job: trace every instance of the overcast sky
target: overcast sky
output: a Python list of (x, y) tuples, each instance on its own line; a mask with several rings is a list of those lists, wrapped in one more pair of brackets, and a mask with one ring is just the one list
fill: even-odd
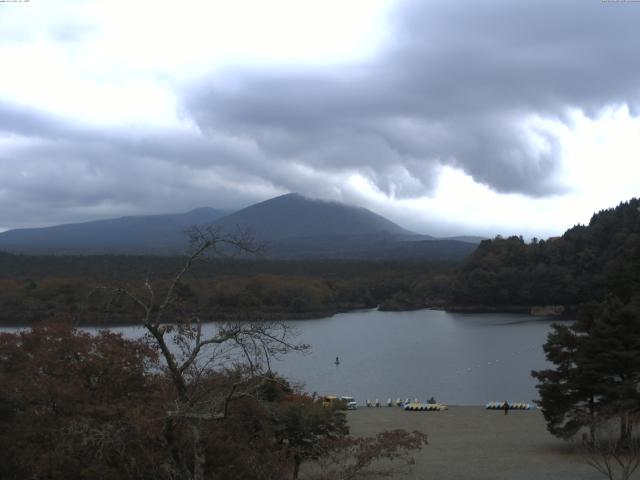
[(178, 212), (202, 206), (233, 209), (289, 192), (364, 206), (421, 233), (546, 236), (557, 235), (576, 223), (587, 223), (592, 213), (640, 194), (640, 2), (588, 0), (438, 0), (224, 0), (160, 2), (154, 1), (33, 0), (26, 2), (0, 2), (0, 229), (47, 225), (127, 215)]

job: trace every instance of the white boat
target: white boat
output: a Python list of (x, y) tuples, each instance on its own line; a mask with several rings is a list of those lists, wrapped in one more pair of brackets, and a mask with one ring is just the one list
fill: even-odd
[(354, 398), (355, 397), (347, 396), (343, 396), (339, 398), (345, 404), (347, 409), (349, 410), (353, 410), (357, 409), (357, 403)]

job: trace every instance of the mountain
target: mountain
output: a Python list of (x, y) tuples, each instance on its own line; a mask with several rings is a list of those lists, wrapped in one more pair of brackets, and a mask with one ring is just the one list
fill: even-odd
[(258, 241), (266, 244), (268, 256), (277, 258), (334, 259), (406, 259), (459, 260), (472, 252), (477, 247), (471, 242), (446, 239), (437, 239), (428, 235), (421, 235), (410, 231), (369, 210), (336, 202), (311, 199), (291, 193), (253, 205), (217, 220), (214, 224), (229, 232), (242, 228), (248, 230)]
[(227, 213), (211, 208), (199, 208), (185, 213), (144, 216), (127, 216), (119, 218), (61, 225), (41, 228), (16, 229), (0, 233), (0, 248), (9, 251), (47, 253), (85, 253), (121, 251), (140, 253), (170, 253), (184, 246), (186, 239), (184, 231), (191, 226), (198, 224), (210, 224)]
[(0, 234), (0, 249), (23, 253), (61, 253), (66, 254), (117, 253), (178, 254), (184, 251), (187, 241), (183, 231), (193, 225), (211, 224), (224, 232), (233, 233), (239, 228), (249, 231), (256, 240), (266, 246), (267, 256), (272, 258), (339, 259), (406, 259), (459, 260), (472, 252), (477, 246), (467, 241), (440, 239), (412, 232), (369, 210), (340, 203), (311, 199), (292, 193), (255, 204), (230, 214), (209, 208), (201, 208), (182, 214), (129, 217), (41, 228), (12, 230)]
[(310, 199), (295, 193), (291, 193), (255, 204), (219, 219), (215, 224), (231, 231), (239, 226), (249, 228), (256, 238), (262, 241), (282, 240), (294, 238), (327, 237), (338, 236), (343, 237), (373, 235), (402, 236), (415, 236), (416, 234), (401, 227), (385, 218), (366, 209), (347, 205), (341, 203)]
[(453, 237), (449, 237), (441, 238), (441, 240), (452, 240), (469, 243), (473, 244), (478, 245), (483, 241), (489, 239), (485, 237), (475, 236), (455, 236)]

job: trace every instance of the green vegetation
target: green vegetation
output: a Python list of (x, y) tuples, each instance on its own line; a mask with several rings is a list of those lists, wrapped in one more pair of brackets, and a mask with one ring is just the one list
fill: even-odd
[(637, 300), (632, 303), (624, 304), (618, 299), (610, 298), (601, 304), (589, 306), (577, 322), (570, 325), (555, 325), (544, 347), (547, 358), (556, 368), (531, 373), (539, 382), (540, 403), (550, 432), (562, 438), (572, 437), (582, 428), (589, 427), (591, 441), (596, 441), (596, 428), (612, 418), (620, 418), (619, 442), (629, 442), (632, 430), (632, 419), (637, 422), (640, 411), (640, 394), (637, 387), (640, 382), (640, 304)]
[(558, 239), (526, 245), (519, 238), (501, 239), (484, 243), (465, 267), (456, 284), (457, 301), (472, 300), (466, 293), (474, 282), (491, 282), (491, 288), (483, 290), (489, 301), (499, 304), (511, 295), (517, 303), (570, 305), (575, 307), (575, 322), (570, 325), (554, 325), (544, 348), (546, 357), (556, 368), (531, 372), (538, 382), (540, 404), (549, 431), (558, 437), (568, 439), (583, 431), (582, 446), (585, 462), (608, 478), (630, 478), (640, 465), (640, 436), (636, 433), (640, 419), (640, 303), (640, 200), (634, 199), (615, 208), (594, 214), (589, 225), (573, 227)]
[(574, 226), (561, 237), (545, 241), (535, 239), (527, 245), (521, 237), (498, 238), (482, 242), (478, 248), (465, 262), (452, 287), (451, 302), (454, 306), (490, 305), (498, 307), (544, 305), (561, 305), (572, 307), (594, 301), (602, 301), (611, 293), (626, 302), (640, 290), (640, 200), (633, 199), (614, 208), (602, 211), (593, 216), (588, 226)]
[[(192, 271), (183, 279), (179, 288), (182, 309), (190, 309), (206, 320), (221, 319), (276, 319), (321, 317), (337, 312), (380, 305), (388, 309), (411, 309), (444, 304), (453, 275), (452, 264), (414, 261), (296, 261), (253, 259), (213, 259), (207, 262), (194, 265)], [(146, 279), (167, 279), (184, 261), (184, 257), (164, 257), (109, 255), (95, 256), (35, 256), (0, 253), (0, 324), (24, 324), (66, 314), (80, 324), (107, 324), (121, 322), (131, 323), (136, 321), (127, 303), (115, 302), (105, 311), (104, 299), (96, 287), (129, 285), (141, 287)]]

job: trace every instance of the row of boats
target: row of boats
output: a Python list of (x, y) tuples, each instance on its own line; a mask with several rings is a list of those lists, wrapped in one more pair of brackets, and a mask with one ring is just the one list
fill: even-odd
[[(448, 409), (447, 405), (436, 402), (433, 398), (429, 399), (426, 403), (420, 402), (417, 398), (412, 401), (408, 398), (404, 399), (398, 398), (395, 400), (388, 398), (386, 402), (387, 407), (397, 406), (409, 411), (442, 411)], [(523, 402), (491, 401), (485, 405), (485, 409), (494, 410), (530, 410), (534, 407), (531, 404)], [(341, 402), (343, 408), (350, 409), (357, 409), (357, 403), (353, 397), (347, 396), (338, 397), (334, 395), (323, 397), (323, 402), (326, 406), (330, 406), (335, 402)], [(372, 401), (367, 399), (365, 403), (365, 407), (379, 407), (383, 406), (379, 399)]]
[[(417, 398), (412, 401), (408, 397), (404, 400), (398, 398), (395, 400), (388, 398), (386, 402), (386, 406), (389, 407), (395, 406), (400, 407), (405, 407), (410, 404), (422, 404)], [(379, 399), (375, 399), (372, 403), (368, 398), (365, 403), (365, 407), (381, 407), (382, 405)], [(426, 404), (436, 404), (435, 400), (432, 397)]]
[(513, 410), (529, 410), (533, 407), (531, 404), (522, 402), (491, 401), (485, 405), (486, 409), (495, 410), (506, 410), (504, 409)]
[(440, 411), (447, 410), (448, 407), (446, 405), (438, 403), (410, 403), (405, 405), (404, 406), (404, 410), (411, 411)]

